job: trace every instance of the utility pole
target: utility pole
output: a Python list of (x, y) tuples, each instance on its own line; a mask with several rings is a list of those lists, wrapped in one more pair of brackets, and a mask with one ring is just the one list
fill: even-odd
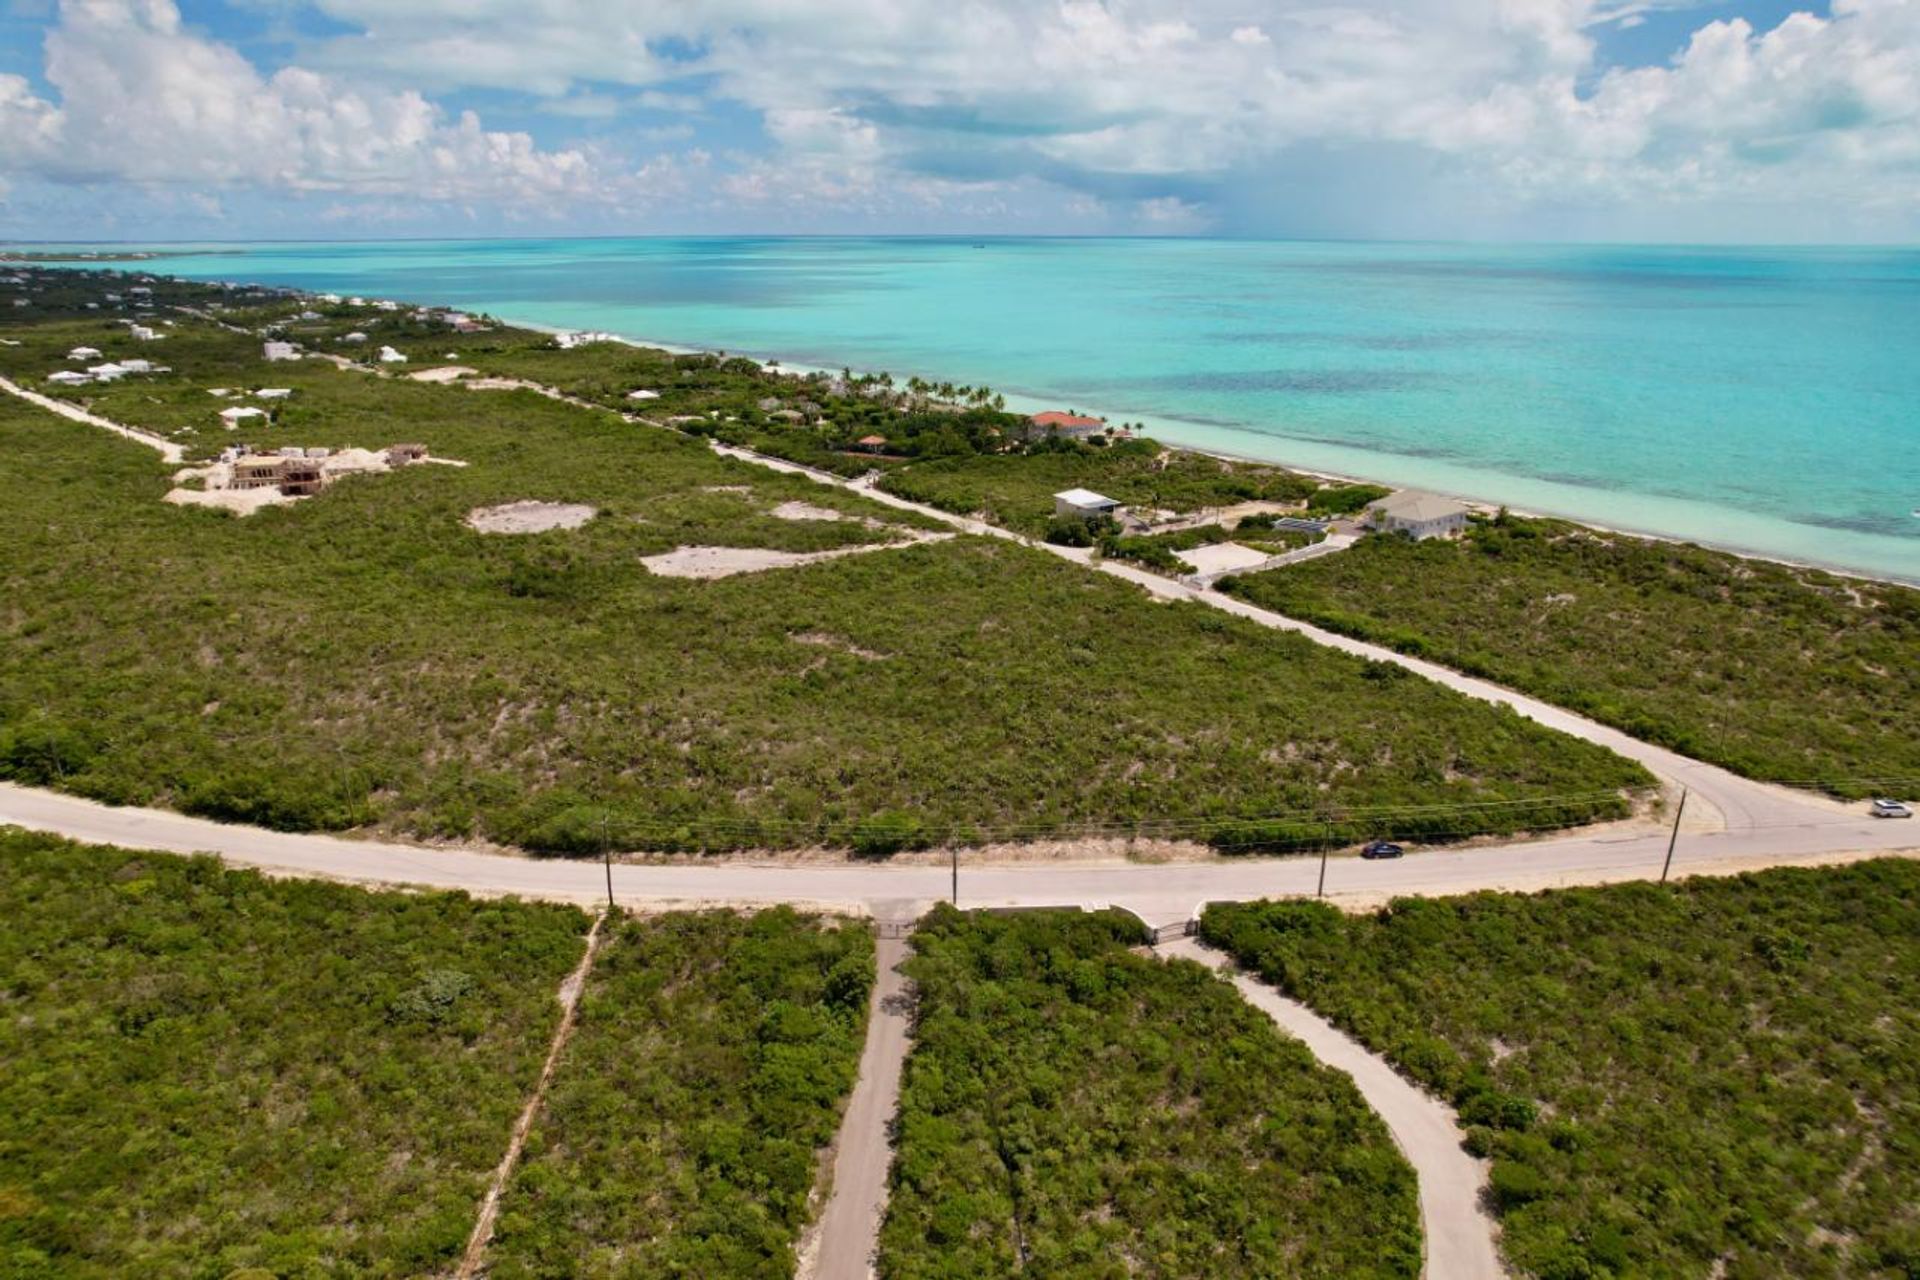
[(1328, 861), (1333, 840), (1333, 825), (1330, 819), (1326, 823), (1326, 830), (1320, 862), (1318, 887), (1316, 893), (1316, 898), (1324, 898), (1324, 892)]
[(604, 808), (601, 819), (603, 855), (609, 914), (615, 909), (615, 905), (611, 869), (610, 817)]
[(1688, 794), (1687, 788), (1683, 785), (1682, 794), (1678, 803), (1662, 874), (1659, 883), (1666, 884), (1671, 867), (1681, 820)]

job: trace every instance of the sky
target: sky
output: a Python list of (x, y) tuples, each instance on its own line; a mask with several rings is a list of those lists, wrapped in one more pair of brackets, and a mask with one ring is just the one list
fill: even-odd
[(0, 239), (69, 241), (695, 234), (1124, 234), (1425, 239), (1912, 243), (1920, 239), (1920, 0), (1001, 0), (0, 0)]

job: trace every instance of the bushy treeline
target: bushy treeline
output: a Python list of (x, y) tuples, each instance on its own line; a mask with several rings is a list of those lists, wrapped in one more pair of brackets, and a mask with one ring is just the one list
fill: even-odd
[[(881, 540), (928, 521), (813, 482), (718, 458), (697, 441), (523, 392), (471, 392), (301, 364), (273, 366), (306, 422), (265, 436), (327, 446), (417, 440), (469, 467), (422, 466), (341, 481), (318, 498), (240, 519), (162, 504), (167, 472), (148, 450), (7, 399), (0, 406), (0, 525), (9, 549), (0, 567), (0, 776), (122, 803), (158, 804), (288, 829), (377, 827), (557, 851), (906, 843), (1051, 833), (1150, 820), (1196, 824), (1294, 813), (1308, 819), (1363, 807), (1504, 806), (1445, 810), (1480, 831), (1551, 827), (1573, 815), (1509, 806), (1645, 783), (1630, 762), (1415, 678), (1388, 678), (1352, 658), (1197, 607), (1150, 604), (1133, 588), (1007, 543), (971, 538), (708, 582), (658, 578), (638, 560), (685, 544), (815, 550)], [(480, 536), (463, 523), (471, 509), (527, 498), (593, 504), (602, 514), (579, 530), (520, 537)], [(796, 499), (856, 517), (836, 522), (777, 520), (773, 508)], [(202, 376), (184, 339), (175, 358), (184, 396), (232, 370)], [(144, 392), (130, 382), (110, 389), (114, 412), (132, 414)]]
[(0, 1274), (24, 1277), (326, 1276), (409, 1277), (438, 1273), (459, 1256), (484, 1187), (543, 1060), (556, 1018), (555, 990), (580, 957), (587, 917), (571, 908), (472, 900), (462, 894), (381, 893), (222, 869), (214, 860), (93, 847), (0, 828), (0, 1209)]
[(1791, 870), (1679, 883), (1395, 902), (1372, 916), (1349, 917), (1317, 903), (1284, 902), (1210, 906), (1203, 919), (1203, 936), (1342, 1026), (1458, 1107), (1472, 1150), (1493, 1157), (1492, 1196), (1508, 1261), (1522, 1274), (1552, 1280), (1637, 1276), (1747, 1277), (1910, 1277), (1920, 1273), (1920, 862), (1888, 859), (1841, 869)]
[(856, 1070), (874, 974), (872, 931), (846, 922), (838, 926), (782, 908), (747, 916), (719, 911), (622, 920), (605, 940), (580, 1004), (577, 1024), (520, 1167), (504, 1198), (487, 1274), (499, 1280), (588, 1277), (780, 1278), (793, 1276), (795, 1238), (807, 1220), (820, 1154), (830, 1143)]
[(1653, 742), (1757, 778), (1820, 786), (1850, 797), (1877, 793), (1888, 779), (1920, 779), (1920, 590), (1587, 529), (1561, 522), (1504, 516), (1476, 524), (1460, 543), (1373, 537), (1343, 553), (1277, 571), (1231, 579), (1222, 588), (1276, 611), (1513, 686)]
[(907, 966), (919, 1000), (899, 1116), (893, 1189), (881, 1238), (878, 1272), (889, 1280), (1032, 1275), (1081, 1278), (1412, 1277), (1421, 1273), (1421, 1247), (1414, 1175), (1345, 1076), (1324, 1069), (1216, 976), (1190, 961), (1162, 962), (1128, 950), (1145, 938), (1138, 921), (1115, 913), (963, 914), (942, 906), (920, 925)]

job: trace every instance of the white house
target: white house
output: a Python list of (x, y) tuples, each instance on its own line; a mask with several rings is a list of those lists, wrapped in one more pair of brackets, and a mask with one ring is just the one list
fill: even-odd
[(1103, 517), (1117, 517), (1122, 508), (1121, 502), (1082, 488), (1074, 488), (1053, 495), (1056, 518), (1088, 520)]
[(123, 371), (127, 373), (150, 373), (154, 371), (154, 367), (151, 361), (139, 358), (123, 358), (117, 362)]
[(300, 358), (300, 354), (292, 343), (281, 341), (269, 341), (263, 344), (263, 357), (269, 361), (285, 361), (296, 360)]
[(367, 341), (367, 336), (364, 332), (356, 331), (352, 331), (341, 336), (339, 341), (347, 343), (363, 343)]
[(70, 360), (80, 360), (99, 359), (102, 355), (101, 350), (88, 346), (77, 346), (70, 351), (66, 357)]
[(1468, 509), (1462, 504), (1441, 496), (1416, 490), (1405, 490), (1369, 504), (1369, 523), (1378, 530), (1406, 535), (1416, 540), (1457, 535), (1466, 529)]
[(129, 333), (134, 339), (142, 341), (151, 341), (160, 340), (165, 336), (150, 327), (135, 324), (129, 327)]
[(293, 390), (289, 388), (261, 388), (254, 393), (257, 398), (264, 400), (278, 400), (285, 399), (291, 396)]
[(630, 400), (641, 401), (659, 399), (661, 393), (655, 390), (647, 389), (636, 389), (628, 393), (626, 398)]
[(383, 363), (407, 363), (407, 357), (391, 346), (383, 346), (378, 355), (379, 361)]
[(63, 369), (51, 373), (46, 379), (47, 383), (63, 386), (77, 386), (84, 385), (92, 381), (91, 375), (80, 371)]
[(236, 406), (220, 411), (219, 416), (228, 429), (232, 429), (242, 422), (267, 416), (264, 410), (249, 406)]
[(89, 366), (87, 371), (96, 381), (107, 382), (115, 380), (130, 372), (125, 366), (114, 362), (108, 362), (99, 365)]

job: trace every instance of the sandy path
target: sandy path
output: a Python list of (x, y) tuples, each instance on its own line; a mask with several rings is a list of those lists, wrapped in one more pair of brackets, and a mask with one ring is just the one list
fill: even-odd
[(1431, 1280), (1498, 1280), (1507, 1274), (1498, 1256), (1496, 1224), (1480, 1207), (1480, 1197), (1488, 1179), (1488, 1163), (1470, 1156), (1460, 1147), (1465, 1135), (1450, 1107), (1399, 1075), (1390, 1065), (1304, 1005), (1250, 975), (1235, 971), (1228, 957), (1190, 938), (1159, 947), (1162, 954), (1187, 958), (1224, 971), (1248, 1002), (1268, 1015), (1286, 1032), (1301, 1041), (1323, 1064), (1348, 1075), (1370, 1107), (1378, 1114), (1417, 1174), (1425, 1250), (1424, 1276)]
[(897, 969), (910, 950), (904, 938), (879, 938), (876, 943), (877, 976), (858, 1076), (837, 1140), (830, 1197), (815, 1230), (802, 1249), (795, 1280), (868, 1280), (874, 1274), (873, 1261), (888, 1196), (892, 1155), (890, 1126), (898, 1105), (905, 1059), (908, 1051), (911, 1004), (905, 977)]
[(584, 953), (577, 967), (562, 984), (556, 996), (563, 1010), (539, 1077), (511, 1133), (508, 1147), (491, 1179), (455, 1275), (458, 1280), (470, 1280), (478, 1274), (498, 1218), (500, 1200), (515, 1169), (575, 1023), (577, 1006), (599, 948), (605, 914), (597, 914), (587, 937)]
[(179, 463), (185, 458), (183, 446), (151, 433), (106, 419), (71, 404), (29, 390), (4, 377), (0, 377), (0, 391), (4, 391), (48, 411), (71, 420), (108, 431), (156, 450), (166, 462)]

